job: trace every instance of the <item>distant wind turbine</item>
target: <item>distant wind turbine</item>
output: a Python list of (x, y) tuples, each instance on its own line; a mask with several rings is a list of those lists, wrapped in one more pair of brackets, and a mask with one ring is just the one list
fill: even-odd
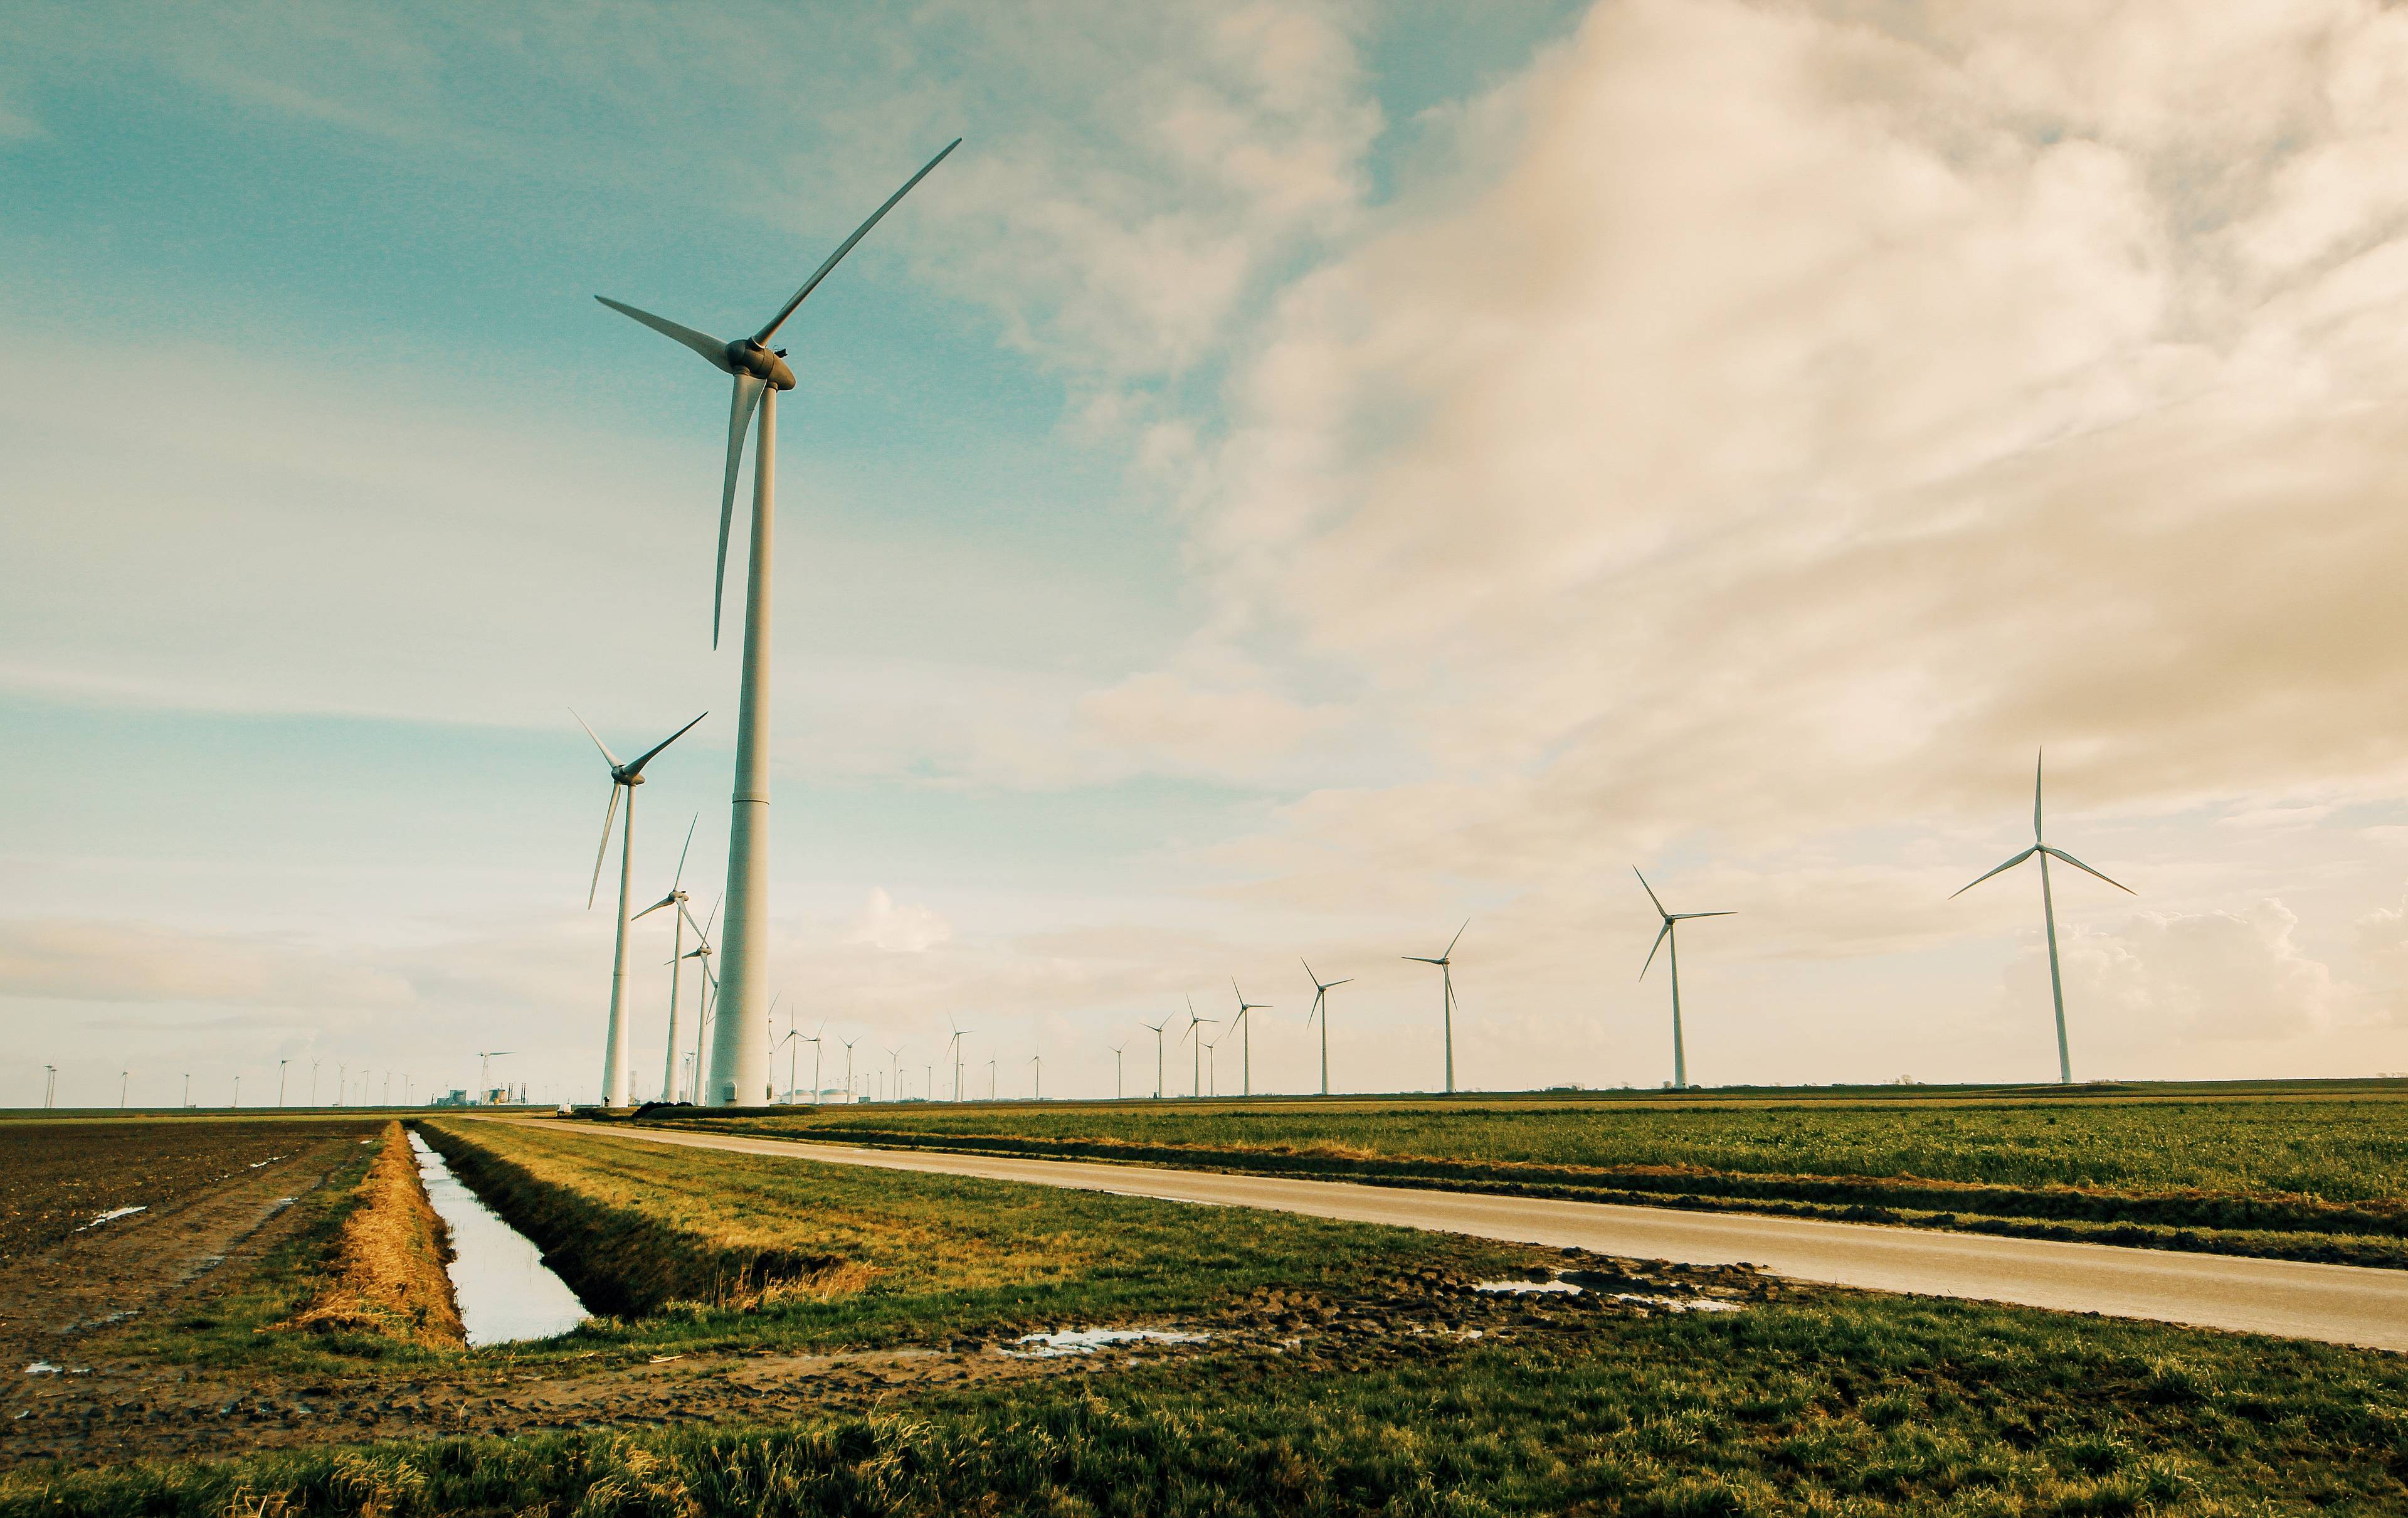
[(611, 789), (589, 895), (589, 910), (598, 889), (599, 875), (609, 846), (611, 823), (619, 806), (622, 790), (625, 791), (627, 811), (622, 837), (622, 860), (614, 963), (602, 1090), (603, 1105), (616, 1109), (629, 1106), (630, 1071), (628, 1065), (629, 1026), (625, 1008), (635, 788), (643, 783), (643, 769), (652, 759), (703, 719), (704, 713), (633, 760), (624, 765), (574, 710), (572, 712), (610, 767)]
[(2132, 895), (2136, 892), (2042, 840), (2042, 765), (2045, 750), (2036, 759), (2033, 820), (2035, 844), (1953, 894), (1951, 898), (2038, 855), (2040, 861), (2045, 927), (2060, 1067), (2060, 1084), (2072, 1082), (2048, 861), (2053, 857)]
[(666, 1043), (661, 1101), (676, 1102), (676, 1069), (680, 1049), (681, 982), (681, 962), (684, 956), (683, 933), (691, 916), (687, 908), (688, 896), (681, 889), (682, 872), (699, 814), (690, 820), (689, 832), (681, 849), (670, 891), (660, 901), (635, 915), (634, 921), (665, 908), (673, 908), (674, 947), (671, 961), (672, 976), (667, 1034)]
[(1250, 1052), (1250, 1011), (1256, 1009), (1271, 1009), (1269, 1004), (1252, 1004), (1246, 1001), (1233, 976), (1232, 984), (1238, 1005), (1238, 1011), (1232, 1022), (1231, 1031), (1241, 1031), (1242, 1095), (1251, 1096)]
[(1192, 1093), (1200, 1098), (1204, 1093), (1202, 1072), (1203, 1042), (1196, 1032), (1200, 1025), (1217, 1024), (1220, 1019), (1202, 1019), (1196, 1015), (1190, 995), (1188, 1002), (1191, 1022), (1182, 1038), (1194, 1042), (1193, 1053)]
[(953, 1024), (953, 1020), (949, 1016), (949, 1024), (953, 1029), (949, 1047), (953, 1061), (955, 1077), (953, 1100), (957, 1103), (963, 1101), (962, 1087), (963, 1082), (962, 1072), (962, 1041), (967, 1034), (976, 1031), (962, 1029)]
[(893, 1081), (892, 1099), (898, 1102), (901, 1100), (899, 1052), (903, 1045), (885, 1048), (890, 1055), (893, 1072)]
[(1125, 1045), (1112, 1046), (1112, 1051), (1115, 1056), (1115, 1100), (1123, 1099), (1125, 1093), (1124, 1066), (1123, 1056)]
[(1321, 1024), (1321, 1066), (1320, 1095), (1329, 1095), (1327, 1055), (1327, 1019), (1326, 992), (1338, 986), (1350, 983), (1351, 977), (1326, 983), (1320, 982), (1309, 963), (1299, 959), (1315, 989), (1315, 994), (1308, 1019), (1308, 1028), (1317, 1017)]
[(1671, 986), (1675, 1069), (1674, 1085), (1675, 1090), (1686, 1090), (1684, 1049), (1681, 1016), (1678, 979), (1676, 923), (1681, 920), (1736, 914), (1730, 911), (1676, 914), (1669, 914), (1634, 865), (1634, 872), (1662, 919), (1662, 927), (1639, 976), (1642, 981), (1657, 949), (1670, 942), (1669, 960)]
[(1423, 962), (1440, 967), (1442, 973), (1443, 991), (1445, 1071), (1445, 1091), (1451, 1094), (1456, 1090), (1452, 1045), (1452, 1015), (1456, 1004), (1452, 990), (1451, 975), (1451, 958), (1454, 948), (1468, 927), (1468, 919), (1441, 956), (1434, 958), (1408, 956), (1402, 957), (1412, 962)]
[(1170, 1019), (1167, 1018), (1160, 1022), (1141, 1025), (1157, 1035), (1157, 1076), (1156, 1088), (1154, 1095), (1156, 1100), (1162, 1099), (1164, 1092), (1164, 1049), (1163, 1035)]
[(828, 257), (780, 311), (751, 336), (727, 342), (605, 296), (597, 300), (691, 350), (733, 380), (714, 587), (711, 643), (718, 643), (734, 495), (748, 427), (758, 411), (735, 784), (728, 853), (727, 890), (731, 921), (725, 945), (727, 994), (734, 1016), (722, 1018), (710, 1062), (710, 1105), (729, 1105), (767, 1079), (766, 1038), (757, 1046), (749, 1035), (758, 1009), (767, 1000), (767, 936), (768, 672), (775, 452), (776, 395), (797, 383), (782, 351), (767, 347), (780, 328), (835, 267), (898, 201), (958, 145), (958, 137), (921, 168)]

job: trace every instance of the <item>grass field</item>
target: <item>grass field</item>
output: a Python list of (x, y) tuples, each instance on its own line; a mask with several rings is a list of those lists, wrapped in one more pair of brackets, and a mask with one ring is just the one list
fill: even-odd
[(1677, 1099), (1360, 1099), (1092, 1104), (890, 1105), (656, 1117), (676, 1124), (860, 1143), (1137, 1161), (1698, 1207), (1794, 1212), (2014, 1234), (2408, 1267), (2408, 1095), (2387, 1083), (2337, 1097), (2321, 1089), (2164, 1092), (1806, 1095), (1795, 1092)]
[[(328, 1268), (373, 1150), (359, 1147), (276, 1257), (228, 1288), (212, 1327), (130, 1326), (111, 1341), (128, 1353), (165, 1352), (182, 1335), (187, 1367), (261, 1391), (230, 1429), (236, 1451), (280, 1400), (410, 1406), (448, 1376), (469, 1428), (523, 1428), (529, 1403), (601, 1383), (558, 1423), (507, 1438), (436, 1437), (452, 1422), (312, 1442), (310, 1429), (237, 1458), (0, 1471), (0, 1518), (36, 1514), (839, 1513), (1522, 1513), (1949, 1515), (2388, 1513), (2408, 1511), (2408, 1356), (1974, 1305), (1734, 1283), (1743, 1272), (1668, 1273), (1641, 1294), (1716, 1294), (1733, 1311), (1673, 1310), (1613, 1295), (1498, 1297), (1468, 1290), (1472, 1279), (1570, 1267), (1559, 1252), (1281, 1215), (647, 1145), (591, 1125), (444, 1120), (425, 1125), (460, 1170), (595, 1295), (616, 1292), (626, 1311), (547, 1343), (473, 1352), (253, 1331), (294, 1310)], [(1039, 1327), (1170, 1324), (1209, 1334), (1206, 1342), (1048, 1366), (1008, 1361), (995, 1348)], [(758, 1381), (795, 1355), (864, 1355), (891, 1379)], [(620, 1390), (690, 1371), (661, 1396), (619, 1402)]]
[(1726, 1315), (1593, 1320), (1486, 1341), (1435, 1342), (1414, 1357), (1335, 1373), (1254, 1352), (982, 1392), (903, 1397), (877, 1412), (624, 1434), (597, 1432), (272, 1456), (218, 1465), (0, 1478), (0, 1516), (301, 1513), (882, 1514), (1626, 1513), (1632, 1514), (2384, 1514), (2408, 1507), (2408, 1368), (2399, 1358), (1963, 1305), (1824, 1297)]

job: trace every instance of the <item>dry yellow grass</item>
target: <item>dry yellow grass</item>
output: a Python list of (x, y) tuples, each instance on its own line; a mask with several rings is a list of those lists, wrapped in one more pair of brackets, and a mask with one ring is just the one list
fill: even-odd
[(387, 1123), (376, 1158), (356, 1191), (356, 1205), (344, 1222), (328, 1258), (324, 1282), (308, 1307), (281, 1326), (317, 1332), (366, 1332), (433, 1348), (457, 1348), (466, 1341), (445, 1267), (450, 1255), (448, 1231), (428, 1202), (407, 1135), (398, 1120)]

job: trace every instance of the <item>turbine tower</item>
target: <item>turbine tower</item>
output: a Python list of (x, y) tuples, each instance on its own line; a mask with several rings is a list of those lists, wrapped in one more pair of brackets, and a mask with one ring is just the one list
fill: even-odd
[(1299, 958), (1315, 988), (1315, 994), (1308, 1019), (1308, 1029), (1318, 1017), (1321, 1024), (1321, 1068), (1320, 1095), (1329, 1095), (1327, 1059), (1327, 1023), (1326, 992), (1331, 989), (1350, 982), (1351, 977), (1326, 983), (1320, 982), (1309, 964)]
[(1951, 898), (2038, 855), (2040, 861), (2044, 919), (2060, 1065), (2060, 1085), (2072, 1083), (2048, 861), (2052, 857), (2095, 876), (2130, 895), (2136, 893), (2065, 852), (2044, 843), (2042, 836), (2042, 773), (2044, 750), (2036, 759), (2033, 820), (2035, 844), (1953, 894)]
[(848, 238), (763, 326), (750, 337), (726, 341), (598, 295), (601, 303), (686, 346), (732, 379), (712, 619), (712, 647), (718, 644), (734, 495), (748, 427), (758, 412), (736, 768), (728, 854), (727, 900), (731, 924), (724, 947), (723, 994), (732, 1015), (720, 1017), (711, 1053), (708, 1106), (734, 1105), (741, 1092), (762, 1088), (768, 1079), (767, 1036), (756, 1041), (750, 1033), (767, 996), (767, 906), (768, 773), (768, 673), (775, 454), (776, 394), (796, 385), (783, 351), (767, 347), (779, 329), (842, 258), (961, 141), (957, 137), (916, 173)]
[(968, 1034), (977, 1030), (963, 1030), (953, 1023), (949, 1016), (949, 1025), (953, 1029), (949, 1048), (955, 1076), (953, 1099), (956, 1104), (962, 1101), (962, 1040)]
[(1157, 1077), (1154, 1100), (1162, 1099), (1164, 1089), (1164, 1048), (1163, 1035), (1170, 1019), (1167, 1018), (1158, 1023), (1140, 1025), (1157, 1034)]
[(1250, 1011), (1256, 1009), (1270, 1009), (1270, 1004), (1252, 1004), (1247, 1002), (1233, 976), (1232, 983), (1238, 1005), (1238, 1012), (1232, 1021), (1232, 1031), (1241, 1031), (1242, 1095), (1251, 1096), (1250, 1056)]
[(689, 897), (681, 889), (682, 870), (698, 819), (698, 813), (690, 822), (689, 831), (681, 854), (670, 892), (657, 903), (634, 915), (637, 921), (657, 910), (673, 907), (674, 948), (671, 961), (672, 977), (668, 1022), (660, 1100), (666, 1104), (676, 1102), (676, 1066), (679, 1056), (679, 1033), (681, 961), (684, 957), (683, 932), (690, 918), (686, 906)]
[(628, 1025), (625, 1005), (632, 860), (633, 789), (643, 783), (643, 769), (651, 759), (708, 716), (704, 713), (630, 762), (622, 764), (573, 708), (571, 716), (577, 717), (610, 766), (611, 789), (589, 896), (591, 910), (610, 841), (610, 829), (624, 789), (626, 794), (626, 815), (622, 840), (622, 866), (618, 901), (616, 943), (602, 1089), (603, 1106), (615, 1108), (629, 1106)]
[(1203, 1044), (1196, 1030), (1201, 1025), (1217, 1024), (1219, 1019), (1202, 1019), (1195, 1014), (1191, 995), (1187, 1000), (1191, 1021), (1182, 1040), (1192, 1040), (1195, 1047), (1193, 1050), (1194, 1069), (1192, 1075), (1192, 1094), (1200, 1097), (1204, 1095), (1202, 1076)]
[(1125, 1045), (1111, 1047), (1115, 1057), (1115, 1101), (1123, 1099), (1125, 1090), (1124, 1064), (1123, 1057)]
[(1441, 969), (1443, 985), (1445, 1073), (1445, 1092), (1451, 1095), (1456, 1090), (1452, 1045), (1452, 1014), (1455, 1006), (1451, 981), (1451, 957), (1454, 948), (1468, 927), (1468, 919), (1442, 955), (1435, 958), (1406, 956), (1407, 961), (1435, 965)]
[(1634, 865), (1634, 872), (1662, 918), (1662, 927), (1640, 975), (1642, 981), (1657, 949), (1670, 940), (1669, 961), (1670, 975), (1673, 1021), (1674, 1089), (1686, 1090), (1684, 1049), (1682, 1026), (1678, 983), (1676, 923), (1680, 920), (1736, 914), (1731, 911), (1677, 914), (1669, 914)]

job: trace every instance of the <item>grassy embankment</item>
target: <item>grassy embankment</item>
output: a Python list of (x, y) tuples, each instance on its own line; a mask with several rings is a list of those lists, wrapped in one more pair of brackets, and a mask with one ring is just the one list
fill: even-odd
[(281, 1326), (321, 1334), (367, 1334), (431, 1349), (461, 1348), (466, 1339), (445, 1268), (450, 1257), (448, 1231), (428, 1202), (406, 1131), (397, 1120), (387, 1122), (375, 1156), (349, 1199), (350, 1205), (315, 1273), (315, 1293), (308, 1305)]
[(1715, 1210), (1795, 1214), (2011, 1235), (2408, 1268), (2408, 1096), (2388, 1088), (2342, 1097), (2275, 1090), (2231, 1095), (2158, 1089), (2146, 1093), (1963, 1092), (1944, 1096), (1817, 1098), (1795, 1092), (1684, 1099), (1337, 1099), (1315, 1101), (949, 1105), (753, 1110), (724, 1118), (683, 1114), (652, 1120), (676, 1125), (873, 1145), (1156, 1164)]
[(1246, 1214), (1243, 1228), (1202, 1226), (1203, 1210), (1183, 1205), (959, 1178), (903, 1175), (624, 1141), (580, 1125), (429, 1122), (421, 1130), (462, 1176), (536, 1244), (580, 1298), (609, 1317), (559, 1342), (585, 1351), (605, 1343), (649, 1351), (672, 1347), (927, 1343), (1082, 1323), (1177, 1318), (1269, 1286), (1307, 1282), (1341, 1294), (1402, 1269), (1441, 1268), (1468, 1275), (1512, 1275), (1556, 1259), (1553, 1251), (1283, 1215)]

